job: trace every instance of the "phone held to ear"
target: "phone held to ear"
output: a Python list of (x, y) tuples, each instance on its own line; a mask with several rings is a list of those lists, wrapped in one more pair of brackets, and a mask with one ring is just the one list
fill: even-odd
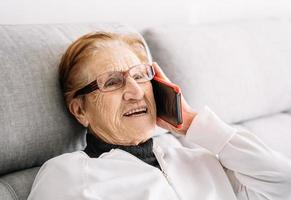
[(151, 80), (155, 99), (157, 111), (157, 116), (165, 121), (178, 128), (181, 128), (183, 122), (182, 117), (181, 96), (181, 92), (180, 88), (176, 85), (172, 83), (169, 83), (164, 80), (156, 76)]

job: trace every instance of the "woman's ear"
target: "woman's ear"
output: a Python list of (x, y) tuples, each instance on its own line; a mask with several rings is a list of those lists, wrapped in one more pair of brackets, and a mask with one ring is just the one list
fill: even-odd
[(86, 113), (83, 107), (82, 100), (78, 98), (74, 98), (76, 99), (72, 99), (68, 106), (69, 110), (75, 117), (78, 121), (80, 123), (85, 127), (88, 127), (89, 123), (88, 119), (87, 118)]

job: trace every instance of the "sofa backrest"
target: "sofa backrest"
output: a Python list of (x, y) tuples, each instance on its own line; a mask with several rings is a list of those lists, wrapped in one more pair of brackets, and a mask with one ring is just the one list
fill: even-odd
[(67, 112), (60, 89), (58, 79), (57, 68), (62, 55), (70, 43), (82, 35), (93, 31), (104, 30), (125, 33), (137, 33), (129, 27), (118, 24), (99, 24), (62, 24), (40, 25), (0, 25), (0, 83), (1, 87), (0, 104), (0, 175), (14, 171), (40, 165), (50, 158), (66, 152), (69, 152), (84, 148), (85, 142), (85, 129), (76, 122)]
[(148, 44), (153, 56), (153, 60), (158, 62), (170, 79), (181, 87), (185, 97), (196, 111), (206, 104), (211, 108), (225, 121), (229, 123), (237, 123), (254, 118), (280, 112), (291, 108), (291, 21), (282, 21), (274, 19), (251, 21), (238, 21), (213, 24), (165, 26), (150, 28), (143, 33), (144, 37)]

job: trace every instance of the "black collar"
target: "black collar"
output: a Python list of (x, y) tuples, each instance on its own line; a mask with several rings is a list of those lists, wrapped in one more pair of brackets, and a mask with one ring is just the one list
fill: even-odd
[(139, 158), (142, 158), (150, 156), (153, 154), (153, 139), (151, 138), (146, 141), (146, 142), (136, 145), (129, 145), (131, 146), (122, 145), (110, 144), (93, 135), (92, 133), (88, 132), (86, 136), (86, 139), (87, 145), (84, 151), (91, 157), (95, 157), (93, 158), (99, 157), (102, 153), (107, 152), (108, 152), (112, 149), (117, 149), (115, 148), (121, 149), (130, 153)]
[(130, 146), (111, 144), (107, 143), (94, 135), (88, 131), (87, 132), (86, 139), (87, 145), (85, 149), (83, 150), (89, 157), (93, 158), (97, 158), (103, 153), (108, 152), (112, 149), (120, 149), (126, 151), (131, 154), (135, 156), (145, 162), (160, 169), (160, 167), (153, 152), (153, 139), (151, 138), (146, 141), (143, 143), (136, 145), (130, 145)]

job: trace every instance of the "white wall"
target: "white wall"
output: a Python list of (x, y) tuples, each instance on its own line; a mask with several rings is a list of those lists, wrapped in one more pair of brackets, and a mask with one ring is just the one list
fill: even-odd
[(138, 27), (144, 27), (162, 23), (179, 22), (185, 20), (188, 16), (187, 5), (181, 2), (185, 1), (174, 0), (170, 1), (162, 0), (163, 1), (147, 0), (142, 1), (138, 0), (22, 0), (0, 0), (0, 24), (13, 24), (36, 23), (51, 23), (74, 22), (108, 21), (118, 21)]
[(189, 14), (190, 13), (189, 19), (191, 23), (211, 22), (216, 21), (224, 20), (247, 19), (272, 18), (285, 18), (291, 19), (291, 0), (193, 0), (191, 3)]
[(291, 16), (291, 0), (0, 0), (0, 24), (15, 24), (38, 23), (56, 23), (73, 22), (112, 21), (125, 23), (133, 26), (139, 29), (145, 27), (166, 23), (180, 23), (178, 22), (191, 23), (210, 22), (222, 20), (231, 20), (235, 19), (276, 17), (285, 18)]

